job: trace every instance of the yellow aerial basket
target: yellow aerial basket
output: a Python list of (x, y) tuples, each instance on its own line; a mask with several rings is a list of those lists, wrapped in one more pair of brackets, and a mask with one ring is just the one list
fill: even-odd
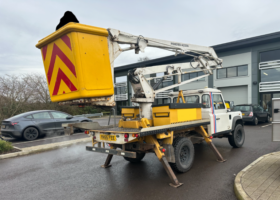
[(113, 99), (114, 91), (107, 39), (108, 35), (108, 31), (103, 28), (95, 27), (71, 22), (61, 28), (38, 42), (39, 43), (35, 46), (41, 50), (46, 76), (51, 99), (53, 102), (66, 101), (78, 99), (85, 99), (89, 98), (92, 102), (97, 101), (110, 101), (114, 103)]

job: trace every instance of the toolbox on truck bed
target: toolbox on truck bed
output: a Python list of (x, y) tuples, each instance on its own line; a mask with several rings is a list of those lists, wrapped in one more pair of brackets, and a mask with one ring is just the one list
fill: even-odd
[(202, 104), (198, 103), (169, 103), (171, 104), (153, 105), (152, 106), (152, 113), (154, 126), (157, 126), (171, 124), (190, 121), (196, 120), (200, 120), (202, 118), (201, 113)]

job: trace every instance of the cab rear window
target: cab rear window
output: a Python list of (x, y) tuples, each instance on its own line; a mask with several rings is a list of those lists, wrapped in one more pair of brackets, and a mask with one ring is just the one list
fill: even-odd
[[(197, 95), (193, 95), (191, 96), (184, 96), (185, 102), (188, 103), (199, 103), (199, 96)], [(173, 100), (173, 103), (177, 103), (178, 96), (177, 98), (176, 96)], [(182, 99), (180, 97), (179, 103), (183, 103)]]

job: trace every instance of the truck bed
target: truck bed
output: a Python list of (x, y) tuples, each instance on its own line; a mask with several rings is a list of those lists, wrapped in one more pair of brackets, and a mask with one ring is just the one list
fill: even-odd
[(166, 125), (150, 127), (150, 128), (135, 129), (131, 128), (123, 128), (117, 127), (109, 128), (97, 129), (93, 129), (90, 131), (101, 132), (116, 132), (121, 133), (119, 132), (128, 133), (135, 133), (140, 134), (140, 137), (161, 133), (169, 131), (173, 131), (185, 129), (199, 126), (211, 124), (209, 119), (201, 119), (203, 120), (198, 120), (186, 122), (179, 123)]

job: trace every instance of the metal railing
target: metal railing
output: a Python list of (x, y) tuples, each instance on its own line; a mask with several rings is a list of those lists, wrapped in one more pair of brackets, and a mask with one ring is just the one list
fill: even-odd
[(85, 114), (79, 115), (75, 115), (75, 117), (85, 117), (90, 118), (95, 117), (99, 117), (103, 116), (103, 113), (95, 113), (93, 114)]

